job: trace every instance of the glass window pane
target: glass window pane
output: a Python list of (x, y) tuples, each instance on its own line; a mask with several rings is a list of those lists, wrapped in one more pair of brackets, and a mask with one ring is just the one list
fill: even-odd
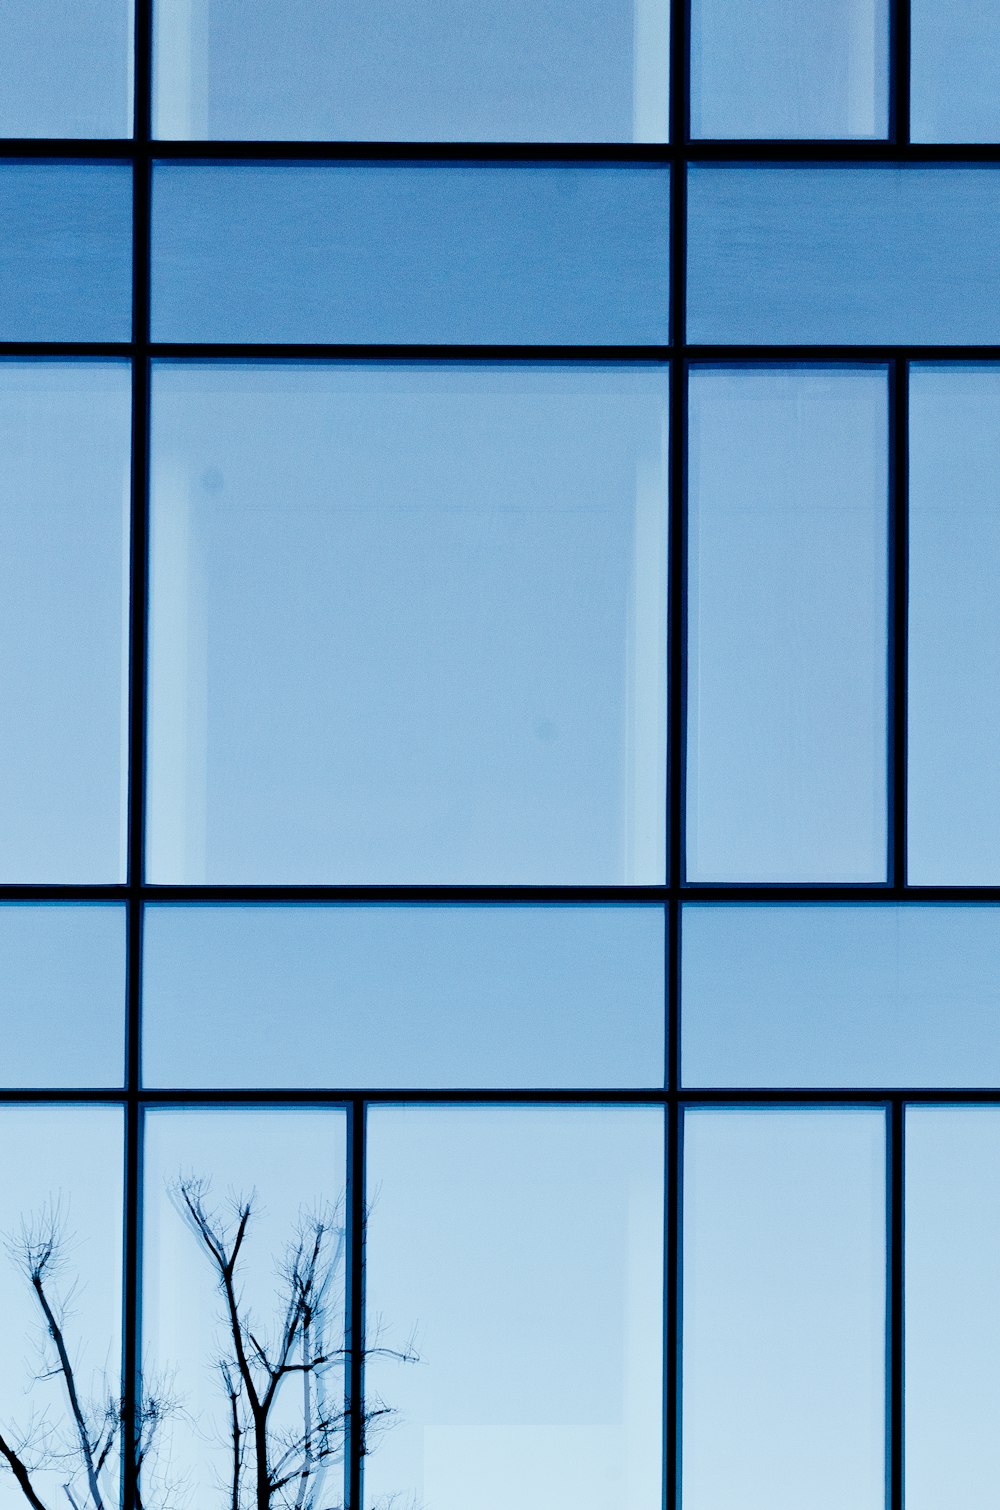
[(128, 164), (0, 160), (0, 341), (128, 341), (131, 335), (131, 168)]
[[(245, 1385), (241, 1387), (236, 1348), (244, 1348), (258, 1398), (267, 1392), (267, 1363), (276, 1370), (285, 1356), (297, 1369), (285, 1373), (265, 1417), (269, 1469), (289, 1473), (293, 1497), (302, 1482), (304, 1436), (312, 1424), (313, 1472), (307, 1481), (320, 1504), (342, 1504), (345, 1299), (344, 1243), (346, 1152), (345, 1117), (341, 1109), (168, 1109), (149, 1111), (145, 1121), (143, 1237), (143, 1354), (147, 1389), (160, 1388), (182, 1404), (157, 1435), (144, 1477), (144, 1503), (163, 1503), (155, 1496), (166, 1486), (183, 1484), (192, 1505), (256, 1504), (254, 1440)], [(250, 1212), (233, 1271), (239, 1325), (231, 1326), (220, 1289), (220, 1268), (208, 1245), (213, 1238), (227, 1261), (232, 1258), (244, 1201)], [(242, 1453), (239, 1497), (233, 1488), (234, 1430), (231, 1380)], [(303, 1328), (300, 1300), (307, 1290), (314, 1302), (311, 1323)]]
[(389, 0), (340, 0), (336, 6), (308, 0), (157, 0), (155, 7), (155, 120), (159, 138), (434, 141), (655, 142), (667, 139), (669, 0), (478, 0), (474, 6), (455, 0), (401, 6)]
[(906, 1504), (909, 1510), (979, 1510), (993, 1499), (1000, 1476), (1000, 1440), (996, 1428), (1000, 1399), (1000, 1286), (998, 1280), (1000, 1245), (1000, 1196), (996, 1175), (1000, 1154), (1000, 1111), (995, 1107), (941, 1108), (908, 1108), (906, 1116), (906, 1272), (905, 1386)]
[(662, 1493), (662, 1113), (654, 1108), (394, 1107), (369, 1112), (369, 1190), (377, 1190), (368, 1229), (368, 1319), (381, 1318), (381, 1344), (398, 1347), (416, 1325), (414, 1367), (374, 1357), (366, 1369), (367, 1387), (397, 1412), (364, 1469), (368, 1504), (390, 1495), (443, 1510), (602, 1510), (612, 1505), (658, 1510)]
[(0, 1056), (0, 1084), (10, 1087), (90, 1087), (122, 1085), (124, 1069), (125, 977), (125, 908), (115, 905), (17, 903), (0, 906), (0, 1015), (4, 1024)]
[(203, 342), (501, 344), (661, 344), (668, 340), (668, 172), (653, 165), (437, 163), (161, 164), (154, 169), (152, 317), (154, 340)]
[(1000, 511), (997, 494), (1000, 475), (1000, 367), (948, 367), (913, 366), (910, 379), (910, 455), (908, 727), (908, 880), (928, 884), (995, 884), (1000, 878), (1000, 816), (997, 745), (1000, 734), (1000, 608), (996, 587), (1000, 564)]
[(125, 879), (131, 374), (126, 363), (0, 361), (0, 642), (4, 646), (0, 686), (0, 881), (27, 883), (103, 883)]
[(0, 137), (124, 137), (132, 135), (132, 6), (125, 0), (4, 0), (0, 22)]
[(666, 370), (660, 366), (552, 365), (272, 365), (162, 366), (155, 371), (153, 400), (149, 876), (157, 882), (662, 882), (664, 869)]
[(995, 83), (1000, 72), (1000, 13), (994, 0), (949, 0), (946, 17), (935, 0), (911, 0), (910, 90), (911, 94), (910, 132), (915, 142), (996, 142), (1000, 137), (1000, 100)]
[(888, 127), (888, 6), (885, 0), (826, 0), (808, 5), (795, 0), (693, 0), (691, 11), (691, 116), (693, 137), (742, 138), (885, 138)]
[(922, 166), (786, 166), (695, 167), (689, 171), (688, 226), (688, 337), (693, 343), (782, 344), (947, 344), (1000, 342), (1000, 240), (993, 234), (1000, 212), (1000, 173), (989, 167)]
[[(120, 1457), (123, 1157), (121, 1112), (111, 1107), (45, 1105), (0, 1106), (0, 1273), (0, 1315), (3, 1319), (3, 1366), (0, 1370), (0, 1426), (6, 1443), (17, 1451), (39, 1502), (47, 1506), (90, 1503), (86, 1467), (69, 1400), (67, 1375), (59, 1368), (57, 1346), (46, 1321), (42, 1299), (50, 1306), (66, 1350), (70, 1373), (90, 1436), (110, 1449), (97, 1479), (105, 1505), (119, 1505)], [(2, 1510), (20, 1510), (28, 1503), (6, 1466), (0, 1480)], [(32, 1285), (31, 1274), (37, 1274), (40, 1292)]]
[(686, 905), (683, 916), (683, 1080), (688, 1086), (984, 1086), (1000, 1083), (1000, 909), (994, 907), (869, 904), (733, 906)]
[(884, 368), (697, 368), (690, 375), (690, 407), (687, 875), (690, 880), (861, 881), (886, 877), (886, 648), (887, 380)]
[(714, 1510), (738, 1504), (744, 1510), (883, 1510), (885, 1309), (884, 1124), (881, 1110), (689, 1110), (684, 1122), (683, 1329), (683, 1501), (685, 1510)]
[(664, 914), (662, 908), (615, 906), (464, 906), (219, 907), (153, 906), (145, 909), (143, 1050), (146, 1084), (169, 1086), (609, 1087), (663, 1085), (664, 1041)]

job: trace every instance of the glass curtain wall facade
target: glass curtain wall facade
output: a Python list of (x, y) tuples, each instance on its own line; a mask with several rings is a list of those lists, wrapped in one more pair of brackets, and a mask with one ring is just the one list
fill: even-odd
[(733, 0), (437, 3), (97, 0), (73, 8), (15, 0), (0, 17), (0, 676), (0, 1227), (1, 1231), (0, 1507), (518, 1510), (802, 1510), (977, 1510), (996, 1493), (1000, 1268), (1000, 821), (997, 817), (1000, 295), (996, 5), (846, 0), (808, 6)]

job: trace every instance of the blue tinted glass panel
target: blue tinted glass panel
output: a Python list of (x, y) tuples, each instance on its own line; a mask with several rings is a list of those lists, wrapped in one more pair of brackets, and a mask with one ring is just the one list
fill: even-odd
[(205, 164), (164, 164), (154, 170), (152, 319), (154, 339), (161, 341), (546, 344), (658, 344), (668, 340), (668, 171), (653, 166), (459, 163)]
[(125, 973), (125, 911), (118, 905), (57, 904), (8, 904), (0, 908), (0, 1013), (4, 1025), (0, 1053), (0, 1084), (7, 1086), (52, 1086), (73, 1087), (121, 1085), (124, 1069)]
[(888, 6), (885, 0), (824, 0), (810, 5), (791, 0), (691, 0), (691, 119), (693, 136), (727, 138), (884, 138), (888, 123)]
[(0, 137), (126, 137), (132, 133), (131, 70), (133, 46), (131, 5), (122, 0), (20, 0), (5, 0), (0, 21)]
[(693, 342), (750, 344), (889, 343), (955, 344), (1000, 342), (1000, 242), (993, 232), (1000, 213), (1000, 172), (988, 167), (815, 167), (699, 167), (689, 173), (689, 237), (688, 336)]
[(683, 1080), (689, 1086), (985, 1086), (1000, 1082), (1000, 908), (977, 906), (826, 905), (822, 906), (687, 906), (683, 917)]
[(1000, 1402), (1000, 1383), (996, 1363), (1000, 1347), (1000, 1287), (997, 1283), (997, 1255), (1000, 1250), (1000, 1204), (996, 1176), (1000, 1152), (1000, 1114), (996, 1107), (908, 1108), (906, 1116), (906, 1250), (905, 1385), (906, 1503), (909, 1510), (938, 1510), (944, 1503), (956, 1510), (978, 1510), (992, 1499), (1000, 1474), (1000, 1439), (995, 1428)]
[(687, 878), (694, 880), (789, 881), (884, 879), (886, 863), (885, 758), (886, 663), (887, 380), (884, 368), (699, 368), (690, 375), (688, 620)]
[(934, 0), (911, 0), (910, 113), (911, 138), (917, 142), (995, 142), (1000, 140), (1000, 99), (996, 83), (1000, 68), (1000, 11), (995, 0), (950, 0), (945, 14)]
[(124, 880), (126, 831), (127, 641), (131, 395), (127, 363), (0, 361), (0, 644), (0, 678), (0, 881), (27, 883), (105, 883)]
[(466, 907), (148, 907), (145, 912), (143, 1046), (146, 1084), (173, 1086), (403, 1086), (452, 1087), (657, 1086), (663, 1083), (664, 915), (657, 907)]
[(371, 1356), (365, 1370), (368, 1390), (398, 1412), (364, 1467), (367, 1504), (425, 1504), (437, 1510), (554, 1510), (658, 1509), (662, 1504), (662, 1348), (663, 1116), (657, 1108), (502, 1107), (375, 1107), (368, 1115), (368, 1188), (380, 1192), (369, 1219), (367, 1242), (368, 1341), (399, 1347), (417, 1323), (415, 1366)]
[(689, 1111), (684, 1118), (683, 1329), (683, 1503), (686, 1510), (718, 1510), (725, 1505), (751, 1510), (884, 1510), (884, 1318), (884, 1128), (882, 1111), (806, 1110)]
[(131, 336), (131, 169), (130, 165), (2, 160), (0, 164), (0, 341), (127, 341)]
[(164, 365), (153, 372), (149, 875), (154, 881), (501, 883), (557, 881), (662, 883), (664, 871), (666, 368), (590, 365)]
[(1000, 368), (979, 366), (956, 368), (913, 366), (910, 381), (910, 488), (908, 715), (908, 879), (914, 883), (991, 884), (1000, 880), (1000, 767), (996, 756), (1000, 731), (1000, 601), (997, 594), (1000, 551)]
[(664, 141), (668, 127), (669, 0), (478, 0), (432, 0), (420, 5), (399, 5), (390, 0), (341, 0), (336, 6), (314, 0), (157, 0), (155, 7), (155, 120), (159, 138), (435, 141)]

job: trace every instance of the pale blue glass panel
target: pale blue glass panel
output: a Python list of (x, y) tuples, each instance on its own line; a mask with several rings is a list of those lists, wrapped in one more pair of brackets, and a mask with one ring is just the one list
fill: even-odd
[(651, 164), (339, 163), (162, 164), (154, 169), (152, 322), (155, 341), (485, 344), (662, 344), (668, 340), (668, 170)]
[(125, 908), (115, 905), (16, 903), (0, 907), (0, 1020), (4, 1026), (0, 1043), (0, 1086), (121, 1086), (124, 1071), (125, 975)]
[(128, 363), (2, 361), (0, 365), (0, 645), (0, 881), (24, 883), (101, 883), (125, 880), (126, 804), (130, 447), (131, 404)]
[(909, 1510), (980, 1510), (994, 1499), (1000, 1474), (1000, 1440), (996, 1428), (1000, 1397), (997, 1357), (1000, 1352), (1000, 1187), (995, 1176), (1000, 1156), (1000, 1111), (995, 1107), (908, 1108), (906, 1115), (906, 1267), (905, 1384), (906, 1504)]
[(713, 904), (683, 908), (683, 1082), (690, 1086), (988, 1086), (1000, 1083), (1000, 908), (976, 906), (850, 904), (748, 906)]
[(131, 334), (131, 168), (128, 164), (1, 160), (0, 165), (0, 341), (127, 341)]
[(884, 1122), (881, 1110), (689, 1110), (684, 1118), (683, 1333), (683, 1510), (846, 1510), (884, 1510), (885, 1312)]
[(168, 365), (153, 371), (148, 874), (156, 882), (662, 882), (664, 873), (666, 466), (667, 374), (661, 365)]
[(997, 142), (1000, 138), (1000, 96), (996, 87), (1000, 70), (1000, 11), (995, 0), (949, 0), (945, 10), (934, 0), (911, 0), (910, 88), (911, 92), (910, 131), (915, 142)]
[(669, 62), (669, 0), (478, 0), (441, 0), (402, 5), (389, 0), (292, 0), (156, 0), (154, 117), (159, 138), (435, 141), (649, 142), (666, 141)]
[(132, 5), (125, 0), (5, 0), (0, 15), (0, 137), (126, 137), (132, 134)]
[(664, 999), (664, 913), (655, 906), (466, 906), (210, 907), (154, 906), (145, 910), (143, 1052), (146, 1084), (172, 1086), (349, 1086), (454, 1087), (657, 1086), (663, 1083)]
[[(254, 1339), (272, 1366), (280, 1364), (283, 1338), (290, 1336), (289, 1362), (300, 1365), (310, 1361), (308, 1400), (302, 1370), (284, 1375), (266, 1422), (269, 1470), (290, 1474), (291, 1506), (302, 1482), (303, 1438), (312, 1427), (312, 1474), (305, 1479), (316, 1506), (343, 1505), (346, 1119), (342, 1109), (172, 1108), (151, 1110), (145, 1117), (142, 1271), (143, 1364), (147, 1390), (159, 1388), (179, 1405), (156, 1434), (143, 1475), (143, 1502), (151, 1506), (175, 1503), (168, 1489), (183, 1484), (187, 1504), (214, 1510), (256, 1503), (254, 1438), (245, 1386), (235, 1392), (243, 1455), (238, 1498), (234, 1497), (232, 1412), (222, 1366), (237, 1382), (236, 1346), (221, 1290), (219, 1270), (190, 1217), (181, 1186), (200, 1201), (209, 1224), (231, 1257), (242, 1201), (250, 1207), (233, 1274), (241, 1337), (258, 1394), (264, 1395), (270, 1379)], [(309, 1293), (313, 1311), (308, 1338), (299, 1326), (287, 1332), (292, 1273), (314, 1277)]]
[(662, 1503), (663, 1115), (657, 1108), (501, 1107), (373, 1108), (368, 1116), (368, 1189), (379, 1191), (370, 1214), (367, 1245), (368, 1342), (398, 1348), (412, 1337), (420, 1362), (409, 1365), (374, 1356), (365, 1370), (368, 1390), (396, 1411), (365, 1464), (366, 1502), (431, 1505), (436, 1510), (587, 1510), (658, 1510)]
[(695, 138), (885, 138), (888, 127), (888, 56), (889, 20), (886, 0), (740, 0), (691, 0), (691, 130)]
[(1000, 565), (1000, 367), (945, 367), (913, 366), (910, 379), (910, 451), (907, 880), (920, 884), (994, 884), (1000, 880), (1000, 601), (997, 590)]
[(692, 342), (749, 344), (1000, 343), (1000, 242), (993, 232), (1000, 215), (1000, 172), (988, 167), (785, 166), (695, 167), (689, 172), (688, 269), (688, 337)]
[(739, 368), (704, 367), (691, 372), (689, 428), (689, 631), (687, 749), (687, 878), (702, 881), (855, 881), (884, 879), (886, 871), (886, 660), (887, 380), (885, 368)]
[[(56, 1105), (0, 1106), (0, 1310), (3, 1332), (3, 1365), (0, 1369), (0, 1433), (15, 1449), (28, 1438), (22, 1458), (38, 1501), (45, 1506), (94, 1505), (62, 1373), (40, 1302), (26, 1273), (24, 1239), (33, 1243), (36, 1256), (49, 1236), (56, 1240), (55, 1252), (41, 1274), (41, 1286), (59, 1324), (84, 1418), (94, 1438), (109, 1439), (102, 1413), (108, 1405), (117, 1413), (121, 1397), (122, 1234), (123, 1184), (122, 1114), (118, 1108)], [(120, 1504), (120, 1428), (110, 1432), (110, 1452), (96, 1480), (104, 1506)], [(0, 1475), (0, 1510), (23, 1510), (29, 1502), (6, 1467)]]

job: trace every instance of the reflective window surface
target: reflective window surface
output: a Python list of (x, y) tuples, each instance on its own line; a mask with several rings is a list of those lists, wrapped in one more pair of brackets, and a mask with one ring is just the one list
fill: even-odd
[(911, 105), (911, 136), (915, 142), (997, 142), (1000, 138), (1000, 102), (995, 85), (1000, 64), (1000, 11), (995, 0), (950, 0), (945, 18), (935, 0), (911, 0), (911, 50), (910, 73)]
[(0, 136), (70, 138), (123, 137), (132, 134), (132, 6), (125, 0), (42, 0), (5, 0), (0, 21)]

